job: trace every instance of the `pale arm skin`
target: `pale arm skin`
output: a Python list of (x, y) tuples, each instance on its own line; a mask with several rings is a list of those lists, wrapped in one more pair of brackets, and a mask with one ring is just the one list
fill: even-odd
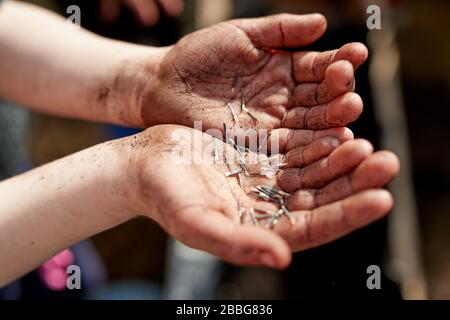
[(99, 232), (110, 228), (131, 218), (131, 206), (136, 203), (133, 192), (128, 188), (132, 182), (128, 174), (128, 165), (113, 144), (102, 144), (48, 164), (18, 176), (0, 182), (0, 287), (35, 268), (53, 255), (70, 246)]
[[(139, 113), (123, 102), (116, 92), (107, 88), (114, 87), (115, 78), (119, 68), (126, 61), (144, 57), (149, 61), (147, 79), (151, 83), (153, 68), (157, 67), (163, 49), (145, 47), (103, 38), (80, 28), (73, 28), (62, 17), (33, 5), (11, 1), (3, 1), (0, 8), (0, 95), (37, 111), (63, 116), (94, 121), (128, 125), (142, 126)], [(140, 88), (130, 85), (127, 89), (127, 95), (132, 98)]]

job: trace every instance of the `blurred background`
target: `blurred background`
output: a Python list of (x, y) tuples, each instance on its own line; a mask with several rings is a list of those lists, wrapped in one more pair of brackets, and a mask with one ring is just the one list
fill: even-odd
[[(183, 5), (182, 13), (169, 15), (159, 8), (159, 17), (147, 20), (126, 1), (112, 0), (33, 0), (32, 2), (64, 15), (69, 4), (80, 5), (82, 26), (107, 37), (156, 46), (173, 44), (185, 34), (226, 19), (258, 16), (281, 12), (302, 13), (321, 12), (329, 19), (329, 29), (325, 36), (309, 49), (322, 50), (337, 48), (348, 42), (361, 41), (369, 47), (370, 59), (357, 73), (357, 91), (365, 102), (364, 116), (351, 126), (356, 136), (369, 139), (378, 148), (388, 148), (399, 155), (402, 165), (401, 175), (389, 186), (396, 199), (396, 205), (389, 217), (329, 245), (297, 254), (288, 270), (280, 272), (262, 268), (238, 268), (225, 264), (206, 254), (190, 249), (167, 237), (157, 224), (147, 219), (137, 219), (100, 234), (61, 253), (36, 270), (0, 291), (1, 299), (30, 299), (34, 298), (63, 299), (275, 299), (342, 298), (413, 299), (450, 299), (450, 129), (448, 122), (450, 118), (450, 2), (442, 0), (379, 1), (257, 0), (179, 0)], [(106, 140), (133, 134), (136, 130), (82, 122), (33, 114), (0, 100), (0, 180)], [(65, 266), (76, 263), (82, 269), (82, 290), (65, 290)], [(368, 30), (366, 9), (371, 3), (381, 6), (381, 30)], [(368, 290), (366, 268), (371, 265), (379, 265), (383, 274), (380, 290)]]

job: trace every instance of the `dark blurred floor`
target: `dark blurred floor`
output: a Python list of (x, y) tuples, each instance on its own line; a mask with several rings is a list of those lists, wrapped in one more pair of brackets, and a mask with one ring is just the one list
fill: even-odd
[(450, 299), (450, 140), (450, 29), (450, 1), (422, 1), (416, 0), (407, 2), (408, 23), (398, 36), (401, 53), (405, 106), (409, 125), (414, 177), (424, 252), (424, 262), (429, 289), (430, 299)]

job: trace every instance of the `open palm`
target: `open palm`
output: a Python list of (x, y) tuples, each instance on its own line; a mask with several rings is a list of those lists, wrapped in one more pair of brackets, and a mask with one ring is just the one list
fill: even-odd
[(315, 41), (325, 32), (326, 19), (318, 14), (301, 16), (297, 15), (282, 14), (262, 18), (233, 20), (224, 22), (188, 35), (183, 38), (164, 55), (158, 69), (156, 83), (153, 89), (146, 91), (141, 101), (143, 118), (147, 126), (162, 123), (175, 123), (192, 127), (194, 120), (202, 120), (204, 130), (211, 128), (221, 129), (224, 121), (231, 130), (238, 127), (273, 129), (277, 128), (318, 129), (343, 126), (357, 119), (362, 111), (362, 102), (359, 96), (352, 92), (354, 88), (354, 70), (367, 59), (367, 49), (361, 44), (355, 43), (346, 45), (340, 49), (326, 52), (298, 51), (285, 51), (289, 48), (300, 48)]
[[(286, 165), (273, 176), (260, 176), (261, 162), (254, 161), (258, 156), (251, 152), (245, 153), (245, 161), (249, 166), (249, 175), (242, 174), (241, 184), (237, 175), (227, 177), (228, 173), (238, 168), (238, 161), (242, 156), (229, 144), (225, 144), (209, 135), (184, 127), (168, 125), (152, 127), (138, 137), (151, 147), (142, 149), (135, 163), (138, 169), (142, 211), (152, 216), (172, 235), (189, 246), (210, 252), (230, 262), (249, 265), (265, 265), (281, 269), (289, 264), (291, 252), (310, 248), (336, 239), (379, 218), (388, 212), (392, 204), (389, 193), (381, 189), (398, 171), (397, 157), (388, 152), (373, 153), (370, 143), (364, 140), (353, 140), (350, 130), (342, 128), (317, 131), (316, 135), (310, 130), (297, 130), (287, 139), (280, 137), (281, 161)], [(280, 218), (273, 231), (263, 227), (271, 221), (260, 219), (261, 226), (254, 225), (254, 215), (250, 213), (250, 207), (276, 213), (278, 207), (253, 195), (252, 191), (259, 186), (268, 186), (281, 189), (290, 194), (284, 199), (294, 223), (286, 216)], [(182, 144), (189, 150), (189, 158), (183, 158), (186, 162), (173, 161)], [(246, 208), (246, 215), (239, 217), (239, 208)], [(226, 153), (230, 164), (223, 164)], [(217, 154), (216, 146), (220, 146), (223, 151)], [(195, 140), (195, 133), (201, 136)]]

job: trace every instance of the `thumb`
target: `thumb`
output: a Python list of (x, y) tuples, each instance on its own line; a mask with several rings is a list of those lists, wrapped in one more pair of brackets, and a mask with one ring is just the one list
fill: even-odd
[(251, 225), (239, 225), (232, 222), (229, 218), (214, 210), (198, 208), (189, 208), (190, 212), (185, 214), (181, 221), (178, 221), (178, 225), (182, 232), (178, 232), (178, 240), (191, 247), (206, 251), (223, 259), (231, 263), (239, 265), (262, 265), (277, 269), (282, 269), (286, 267), (290, 264), (291, 256), (291, 250), (287, 242), (278, 235), (272, 231)]
[(292, 251), (286, 241), (273, 231), (251, 225), (233, 225), (233, 235), (230, 240), (230, 248), (235, 248), (235, 250), (231, 251), (233, 260), (235, 260), (237, 264), (254, 265), (260, 265), (276, 269), (284, 269), (290, 264)]
[(230, 21), (236, 26), (243, 30), (256, 46), (260, 48), (292, 48), (307, 45), (315, 41), (322, 36), (326, 29), (327, 23), (326, 19), (323, 15), (319, 14), (296, 15), (292, 14), (278, 14), (276, 15), (251, 19), (242, 19)]

